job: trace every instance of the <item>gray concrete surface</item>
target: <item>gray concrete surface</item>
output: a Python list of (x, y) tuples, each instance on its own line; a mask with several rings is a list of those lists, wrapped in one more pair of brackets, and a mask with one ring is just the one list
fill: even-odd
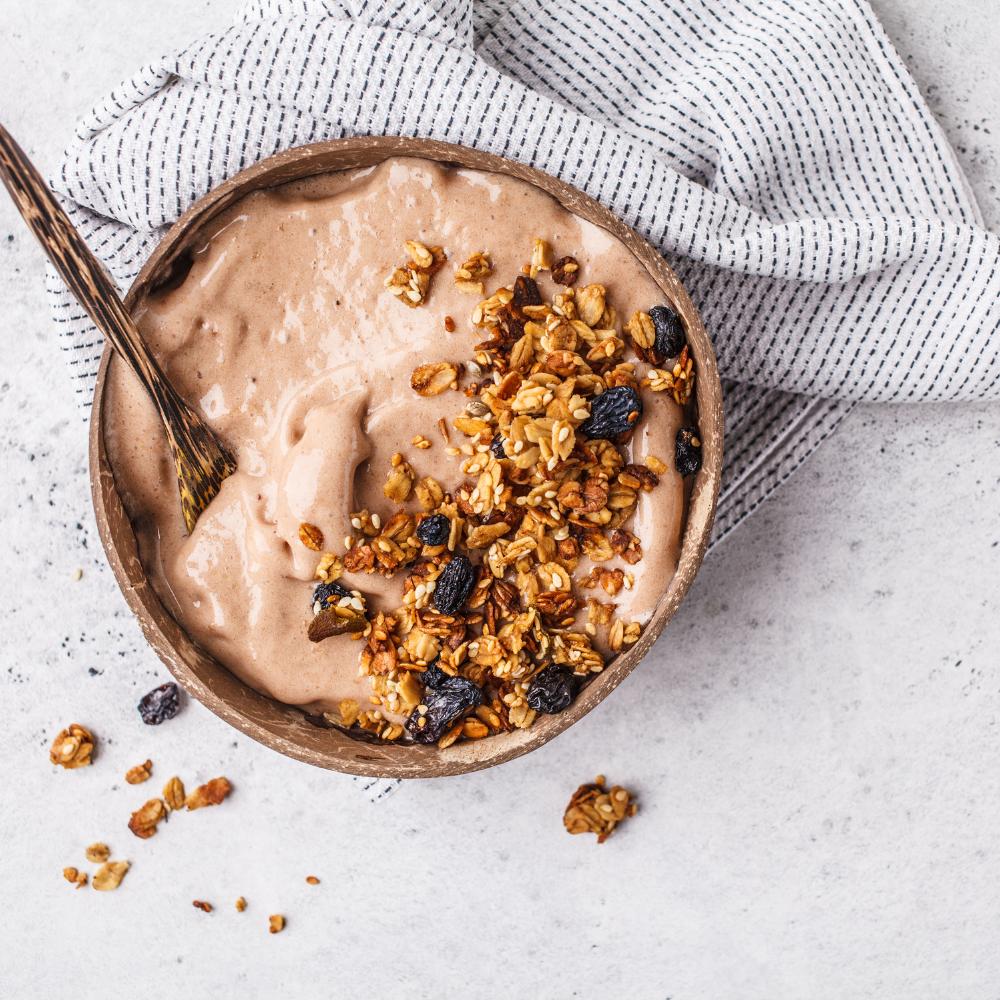
[[(387, 802), (372, 806), (341, 776), (308, 768), (253, 744), (192, 701), (169, 726), (143, 727), (133, 705), (167, 673), (144, 644), (101, 553), (89, 500), (85, 428), (74, 408), (44, 301), (42, 257), (5, 198), (0, 197), (0, 554), (0, 653), (4, 747), (0, 795), (0, 998), (432, 996), (474, 998), (993, 998), (999, 989), (1000, 752), (1000, 405), (859, 407), (804, 469), (705, 565), (687, 601), (655, 649), (612, 698), (554, 743), (520, 761), (467, 777), (408, 783)], [(4, 3), (0, 3), (0, 116), (44, 170), (55, 163), (62, 139), (95, 98), (147, 59), (228, 22), (229, 0)], [(876, 9), (963, 160), (990, 226), (999, 227), (1000, 7), (996, 3), (877, 0)], [(599, 772), (636, 789), (641, 814), (605, 845), (563, 833), (560, 814), (573, 787)], [(189, 784), (225, 773), (236, 788), (222, 808), (173, 817), (150, 841), (138, 841), (124, 828), (129, 814), (176, 772)], [(134, 864), (118, 892), (75, 891), (60, 876), (97, 839)], [(102, 740), (94, 767), (56, 774), (46, 758), (52, 735), (72, 720), (89, 724)], [(150, 757), (153, 783), (137, 788), (123, 783), (125, 769)], [(281, 935), (267, 935), (267, 916), (280, 911), (289, 922)], [(194, 898), (214, 904), (211, 915), (192, 908)]]

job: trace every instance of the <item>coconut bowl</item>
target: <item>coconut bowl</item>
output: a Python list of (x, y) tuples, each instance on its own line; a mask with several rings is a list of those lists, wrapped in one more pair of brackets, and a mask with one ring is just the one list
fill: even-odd
[(473, 771), (505, 762), (540, 747), (583, 717), (612, 692), (643, 658), (674, 614), (695, 579), (710, 537), (720, 484), (723, 450), (722, 392), (714, 353), (702, 322), (681, 283), (659, 253), (599, 203), (564, 182), (529, 167), (490, 154), (430, 140), (387, 137), (356, 137), (297, 147), (268, 158), (230, 178), (193, 205), (167, 233), (124, 298), (130, 311), (143, 293), (174, 281), (207, 223), (247, 193), (323, 173), (371, 166), (396, 155), (420, 157), (448, 164), (511, 175), (541, 188), (573, 213), (616, 236), (650, 274), (683, 322), (698, 376), (691, 419), (700, 429), (704, 465), (688, 484), (687, 514), (677, 570), (638, 642), (623, 651), (581, 691), (569, 708), (556, 715), (541, 715), (531, 727), (474, 741), (460, 741), (445, 749), (373, 740), (368, 733), (345, 732), (252, 690), (197, 645), (186, 634), (161, 603), (142, 566), (133, 529), (117, 491), (104, 440), (105, 395), (109, 366), (121, 363), (109, 347), (105, 347), (96, 388), (90, 428), (90, 467), (93, 498), (100, 537), (120, 587), (148, 642), (182, 687), (218, 716), (253, 739), (278, 752), (313, 765), (357, 775), (406, 778), (435, 777)]

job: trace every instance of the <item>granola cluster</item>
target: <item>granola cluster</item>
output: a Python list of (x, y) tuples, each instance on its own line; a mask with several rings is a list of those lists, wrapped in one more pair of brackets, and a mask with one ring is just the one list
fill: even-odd
[[(544, 240), (535, 240), (531, 261), (511, 285), (500, 287), (473, 307), (470, 322), (486, 334), (467, 365), (431, 361), (415, 369), (410, 385), (422, 397), (456, 389), (467, 371), (475, 380), (463, 389), (468, 402), (452, 424), (465, 441), (447, 452), (462, 457), (460, 481), (445, 484), (418, 476), (401, 454), (394, 455), (384, 488), (385, 497), (400, 506), (385, 524), (368, 509), (353, 513), (343, 555), (324, 553), (315, 578), (322, 581), (309, 636), (315, 640), (348, 632), (362, 645), (359, 672), (371, 678), (370, 706), (347, 699), (327, 719), (342, 727), (356, 725), (388, 741), (408, 735), (440, 746), (532, 725), (540, 712), (560, 711), (571, 701), (579, 685), (606, 665), (594, 642), (601, 628), (613, 654), (639, 640), (641, 624), (616, 616), (615, 596), (635, 583), (631, 570), (602, 566), (616, 557), (631, 567), (643, 560), (642, 541), (627, 528), (641, 493), (655, 489), (668, 466), (658, 457), (630, 465), (622, 452), (642, 412), (641, 391), (670, 391), (679, 405), (689, 402), (696, 377), (678, 317), (664, 305), (634, 314), (624, 328), (604, 286), (594, 283), (575, 288), (581, 269), (573, 256), (558, 259)], [(425, 301), (431, 274), (447, 260), (442, 250), (410, 241), (405, 246), (413, 261), (387, 279), (386, 286), (412, 308)], [(358, 591), (330, 590), (341, 572), (402, 575), (402, 602), (394, 612), (369, 615)], [(454, 280), (459, 290), (483, 296), (493, 267), (485, 250), (456, 270)], [(551, 271), (558, 291), (546, 302), (534, 278), (543, 270)], [(582, 555), (595, 564), (587, 576), (575, 576)], [(646, 373), (625, 357), (630, 344)], [(587, 623), (577, 624), (580, 609), (587, 608)], [(413, 446), (431, 446), (421, 434)], [(663, 366), (675, 345), (674, 363)], [(449, 429), (440, 432), (450, 446)]]
[(633, 795), (619, 785), (606, 790), (604, 776), (598, 776), (594, 783), (581, 785), (573, 795), (564, 815), (564, 826), (570, 834), (597, 833), (599, 844), (604, 843), (624, 819), (635, 815), (637, 808)]

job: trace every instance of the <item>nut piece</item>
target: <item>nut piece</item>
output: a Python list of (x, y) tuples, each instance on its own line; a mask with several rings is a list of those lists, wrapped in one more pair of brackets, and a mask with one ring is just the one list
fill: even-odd
[(235, 907), (238, 912), (243, 912), (247, 905), (244, 897), (240, 896), (235, 902)]
[(415, 369), (411, 376), (411, 386), (421, 397), (428, 397), (438, 395), (448, 389), (458, 379), (458, 370), (456, 366), (445, 362), (439, 362), (422, 365)]
[(277, 914), (269, 916), (269, 932), (273, 934), (279, 933), (284, 928), (284, 919), (282, 915)]
[(84, 886), (87, 881), (87, 874), (78, 871), (75, 867), (68, 867), (63, 869), (63, 875), (66, 880), (72, 883), (75, 883), (77, 888)]
[(311, 885), (315, 885), (319, 884), (320, 880), (314, 876), (309, 876), (306, 878), (306, 882)]
[(157, 823), (166, 815), (166, 808), (161, 799), (150, 799), (140, 809), (132, 813), (128, 826), (135, 835), (141, 839), (147, 839), (155, 834)]
[(95, 874), (93, 878), (93, 888), (99, 891), (109, 891), (116, 888), (131, 865), (127, 860), (118, 862), (109, 862), (103, 865)]
[(145, 763), (131, 768), (126, 774), (125, 779), (127, 783), (135, 785), (142, 783), (149, 779), (152, 766), (151, 760), (147, 759)]
[(637, 808), (633, 796), (621, 786), (614, 786), (609, 791), (605, 791), (603, 775), (598, 777), (595, 783), (581, 785), (574, 794), (564, 814), (564, 825), (571, 834), (592, 832), (598, 835), (598, 844), (603, 843), (614, 831), (619, 823), (628, 816), (634, 816)]
[(188, 811), (206, 806), (220, 804), (231, 789), (230, 783), (223, 777), (218, 777), (195, 789), (195, 791), (188, 795), (185, 801)]
[(76, 724), (71, 724), (68, 730), (64, 729), (54, 739), (50, 752), (50, 761), (67, 769), (74, 769), (91, 764), (90, 754), (93, 749), (93, 738), (90, 732), (83, 727)]
[(102, 864), (108, 861), (110, 854), (109, 848), (104, 843), (95, 843), (86, 848), (85, 852), (85, 856), (88, 861), (95, 863)]
[(185, 790), (182, 782), (176, 775), (168, 781), (163, 790), (163, 797), (169, 809), (175, 811), (180, 809), (184, 806), (185, 798)]
[(323, 532), (316, 526), (302, 521), (299, 526), (298, 531), (299, 539), (305, 547), (315, 551), (321, 551), (323, 546), (324, 539)]
[(210, 904), (203, 901), (193, 900), (193, 906), (201, 910), (206, 913), (212, 912), (212, 908)]
[[(340, 578), (344, 571), (344, 565), (342, 560), (334, 553), (327, 552), (322, 555), (315, 571), (314, 578), (320, 580), (324, 583), (328, 583), (333, 582)], [(348, 544), (347, 548), (351, 548)]]

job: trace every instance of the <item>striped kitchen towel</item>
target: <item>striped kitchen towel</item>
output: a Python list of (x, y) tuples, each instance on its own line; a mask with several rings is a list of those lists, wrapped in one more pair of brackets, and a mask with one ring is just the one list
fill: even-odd
[[(383, 134), (429, 137), (487, 150), (555, 174), (594, 196), (665, 253), (693, 298), (712, 336), (726, 390), (726, 463), (713, 544), (717, 544), (818, 447), (855, 401), (970, 400), (997, 396), (999, 240), (987, 231), (956, 157), (869, 7), (860, 0), (423, 0), (256, 0), (240, 9), (231, 28), (140, 69), (84, 118), (53, 182), (87, 241), (125, 290), (165, 231), (195, 200), (236, 171), (289, 146), (350, 135)], [(103, 341), (58, 279), (50, 275), (51, 300), (82, 404), (89, 405)]]
[[(170, 224), (210, 188), (259, 159), (298, 144), (361, 134), (421, 136), (483, 149), (553, 173), (596, 198), (665, 254), (695, 301), (715, 345), (726, 394), (726, 461), (713, 545), (720, 541), (802, 463), (857, 401), (971, 400), (998, 396), (998, 310), (1000, 239), (987, 231), (953, 152), (870, 8), (861, 0), (255, 0), (240, 9), (231, 28), (149, 64), (100, 102), (80, 124), (53, 184), (88, 243), (125, 290)], [(103, 342), (56, 276), (49, 275), (51, 301), (82, 405), (89, 402)]]

